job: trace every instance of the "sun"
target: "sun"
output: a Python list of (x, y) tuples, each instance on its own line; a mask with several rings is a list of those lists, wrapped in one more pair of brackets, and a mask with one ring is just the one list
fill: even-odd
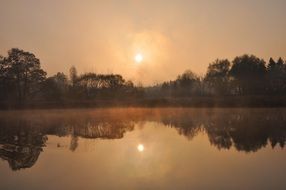
[(137, 148), (139, 152), (143, 152), (144, 150), (144, 145), (143, 144), (139, 144), (137, 147)]
[(134, 59), (136, 63), (141, 63), (143, 60), (143, 55), (139, 53), (135, 55)]

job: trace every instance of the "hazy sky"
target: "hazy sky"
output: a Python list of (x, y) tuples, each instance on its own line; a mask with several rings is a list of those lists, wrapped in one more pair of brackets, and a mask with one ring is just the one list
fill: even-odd
[[(198, 74), (204, 74), (209, 63), (218, 58), (227, 58), (232, 59), (236, 56), (246, 53), (254, 54), (268, 60), (271, 55), (275, 58), (281, 56), (286, 58), (286, 0), (168, 0), (37, 0), (0, 0), (0, 54), (5, 55), (10, 48), (15, 47), (32, 52), (41, 60), (42, 66), (51, 76), (58, 71), (68, 73), (68, 69), (74, 64), (80, 73), (92, 71), (99, 73), (120, 73), (125, 77), (144, 84), (151, 84), (165, 80), (173, 79), (188, 68)], [(134, 62), (134, 57), (137, 53), (141, 53), (145, 59), (139, 64)]]

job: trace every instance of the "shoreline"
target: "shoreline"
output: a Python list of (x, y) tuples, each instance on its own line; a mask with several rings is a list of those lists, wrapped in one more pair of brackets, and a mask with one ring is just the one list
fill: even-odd
[(21, 106), (16, 104), (4, 102), (0, 103), (0, 110), (14, 110), (37, 109), (62, 109), (101, 108), (169, 108), (167, 107), (174, 108), (282, 108), (286, 107), (286, 96), (226, 96), (224, 97), (203, 97), (181, 98), (153, 98), (131, 99), (104, 99), (88, 101), (86, 100), (71, 101), (53, 102), (42, 101), (27, 103)]

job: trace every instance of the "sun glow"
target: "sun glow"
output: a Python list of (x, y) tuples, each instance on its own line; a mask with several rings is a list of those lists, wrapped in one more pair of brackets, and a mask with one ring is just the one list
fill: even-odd
[(137, 148), (139, 152), (143, 152), (144, 150), (144, 145), (143, 144), (139, 144), (137, 147)]
[(139, 53), (135, 55), (134, 59), (136, 63), (141, 63), (143, 61), (143, 57), (142, 54)]

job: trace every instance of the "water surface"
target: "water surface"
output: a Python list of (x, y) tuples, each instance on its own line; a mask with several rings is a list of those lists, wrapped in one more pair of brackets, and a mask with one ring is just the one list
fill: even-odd
[(151, 109), (118, 109), (44, 110), (0, 112), (0, 189), (285, 189), (286, 153), (284, 148), (286, 140), (286, 109), (181, 109), (177, 108)]

